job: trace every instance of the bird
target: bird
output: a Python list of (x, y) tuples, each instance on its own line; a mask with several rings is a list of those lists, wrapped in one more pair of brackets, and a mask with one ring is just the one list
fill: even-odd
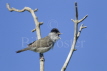
[(47, 34), (49, 35), (45, 37), (35, 41), (29, 44), (28, 45), (26, 48), (16, 51), (16, 53), (18, 53), (29, 50), (39, 53), (44, 53), (48, 51), (53, 48), (53, 47), (55, 43), (58, 39), (62, 39), (58, 36), (62, 34), (61, 32), (60, 34), (60, 32), (57, 28), (53, 28), (49, 34)]

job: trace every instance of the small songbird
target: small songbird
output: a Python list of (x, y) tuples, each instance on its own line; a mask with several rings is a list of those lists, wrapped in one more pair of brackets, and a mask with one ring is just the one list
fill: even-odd
[(49, 35), (45, 37), (33, 42), (29, 44), (28, 43), (28, 47), (21, 50), (16, 51), (16, 53), (18, 53), (29, 50), (40, 53), (43, 53), (49, 51), (52, 47), (53, 49), (54, 44), (56, 41), (56, 40), (60, 39), (59, 35), (61, 34), (57, 28), (53, 28), (49, 34)]

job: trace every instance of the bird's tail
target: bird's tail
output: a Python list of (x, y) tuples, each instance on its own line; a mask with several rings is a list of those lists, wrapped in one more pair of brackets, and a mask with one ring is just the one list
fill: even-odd
[(30, 49), (28, 48), (24, 48), (24, 49), (16, 51), (16, 53), (19, 53)]

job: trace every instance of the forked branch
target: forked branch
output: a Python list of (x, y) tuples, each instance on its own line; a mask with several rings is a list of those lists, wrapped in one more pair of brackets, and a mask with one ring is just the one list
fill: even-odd
[(83, 19), (79, 20), (78, 19), (78, 7), (76, 2), (75, 4), (75, 13), (76, 11), (75, 16), (75, 20), (71, 19), (74, 23), (74, 37), (72, 45), (70, 51), (64, 64), (61, 70), (61, 71), (65, 71), (69, 63), (74, 51), (76, 51), (75, 47), (76, 45), (77, 40), (79, 37), (83, 28), (85, 28), (87, 27), (82, 25), (84, 24), (81, 25), (79, 31), (78, 28), (78, 23), (82, 22), (84, 20), (89, 16), (87, 14)]
[[(34, 12), (35, 12), (39, 9), (36, 9), (32, 10), (31, 8), (27, 7), (25, 7), (21, 10), (16, 9), (14, 8), (10, 8), (10, 5), (7, 3), (6, 5), (8, 10), (12, 12), (12, 11), (21, 12), (27, 11), (31, 13), (34, 19), (35, 25), (35, 29), (32, 30), (32, 32), (36, 31), (37, 37), (39, 39), (41, 39), (40, 26), (41, 24), (42, 26), (43, 22), (39, 22), (37, 17)], [(44, 71), (44, 58), (43, 54), (40, 54), (40, 71)]]

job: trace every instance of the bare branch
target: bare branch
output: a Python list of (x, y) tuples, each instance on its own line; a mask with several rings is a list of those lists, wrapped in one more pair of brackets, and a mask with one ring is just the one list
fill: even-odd
[(74, 23), (76, 21), (72, 19), (71, 19)]
[[(34, 29), (30, 32), (35, 32), (37, 30), (35, 29)], [(39, 22), (39, 25), (42, 25), (43, 23), (44, 22)]]
[(34, 29), (30, 32), (35, 32), (37, 30), (35, 29)]
[(76, 15), (75, 16), (77, 21), (78, 19), (78, 9), (77, 2), (75, 2), (75, 9)]
[(74, 37), (72, 45), (70, 51), (64, 64), (61, 70), (61, 71), (65, 71), (69, 63), (74, 51), (78, 50), (76, 48), (75, 50), (76, 43), (79, 36), (83, 28), (85, 28), (87, 27), (82, 25), (81, 24), (80, 29), (78, 33), (78, 23), (82, 22), (87, 16), (86, 15), (83, 19), (79, 20), (78, 19), (78, 10), (77, 3), (75, 3), (75, 9), (76, 15), (75, 16), (75, 20), (71, 19), (74, 23)]
[(82, 22), (84, 20), (89, 16), (87, 14), (85, 17), (78, 21), (78, 23)]
[[(36, 9), (32, 10), (31, 8), (27, 7), (25, 7), (21, 10), (16, 9), (14, 8), (10, 8), (10, 5), (7, 3), (6, 5), (8, 9), (8, 10), (12, 12), (13, 11), (22, 12), (27, 11), (31, 13), (33, 18), (34, 18), (35, 25), (35, 29), (33, 30), (32, 31), (32, 32), (36, 31), (37, 37), (39, 39), (41, 39), (40, 27), (41, 23), (42, 25), (43, 23), (38, 22), (38, 19), (35, 13), (33, 12), (35, 12), (39, 9)], [(40, 71), (44, 71), (44, 58), (43, 54), (40, 54)]]
[(74, 49), (75, 52), (77, 49)]
[(42, 23), (44, 22), (39, 22), (40, 25), (44, 24)]
[[(28, 11), (32, 11), (32, 9), (28, 7), (25, 7), (21, 10), (16, 9), (12, 7), (11, 9), (10, 6), (8, 3), (6, 5), (8, 10), (12, 12), (13, 11), (21, 12)], [(39, 9), (35, 9), (33, 11), (35, 12)]]
[(81, 24), (79, 31), (78, 30), (77, 39), (80, 35), (82, 30), (83, 29), (88, 27), (83, 25), (85, 24)]
[(39, 9), (34, 9), (34, 12), (37, 12), (38, 10)]

